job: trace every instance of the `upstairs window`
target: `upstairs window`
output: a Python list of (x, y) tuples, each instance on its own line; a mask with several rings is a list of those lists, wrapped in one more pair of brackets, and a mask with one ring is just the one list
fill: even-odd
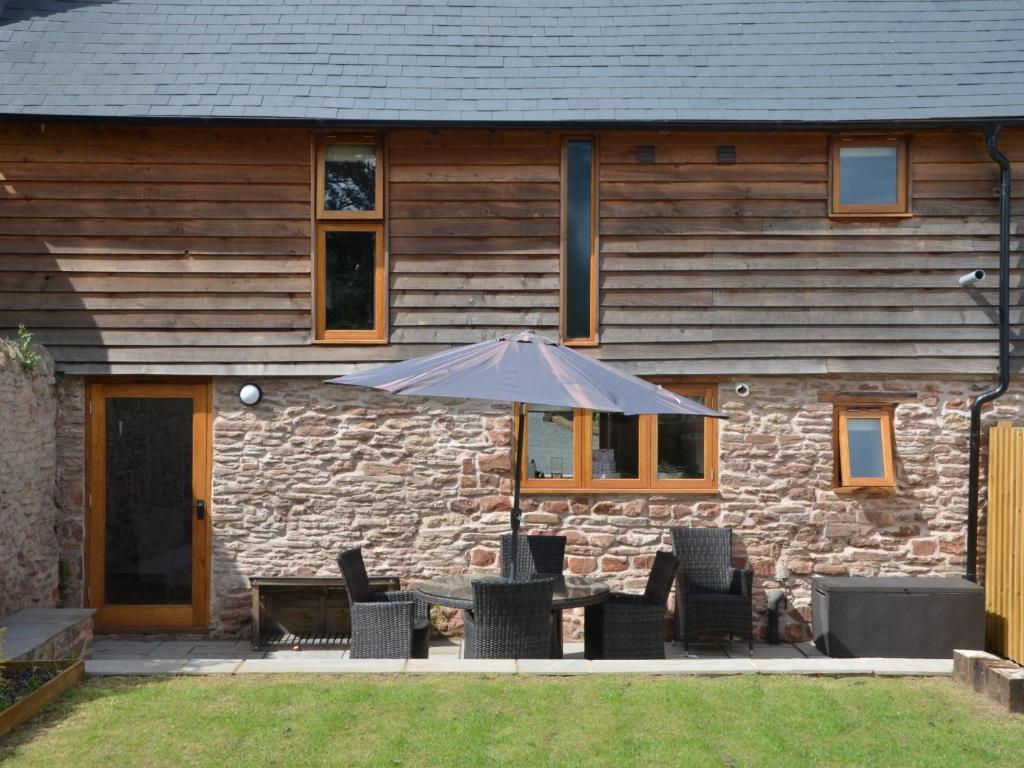
[(831, 166), (830, 211), (832, 215), (905, 215), (909, 213), (907, 141), (906, 137), (882, 138), (839, 138), (832, 141), (830, 162)]
[(836, 406), (834, 417), (836, 460), (836, 489), (846, 491), (865, 488), (894, 488), (893, 452), (892, 407), (864, 406)]
[(595, 143), (592, 137), (567, 138), (563, 144), (562, 167), (562, 242), (561, 335), (567, 344), (595, 344), (597, 340), (597, 258), (596, 213), (597, 209)]
[(315, 327), (317, 340), (344, 343), (383, 343), (386, 339), (386, 280), (384, 238), (384, 200), (382, 174), (382, 145), (376, 137), (338, 136), (322, 138), (317, 151), (317, 226), (315, 292)]

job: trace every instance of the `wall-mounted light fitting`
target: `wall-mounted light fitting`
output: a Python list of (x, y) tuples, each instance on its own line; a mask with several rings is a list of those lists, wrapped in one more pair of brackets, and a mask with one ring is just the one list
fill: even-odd
[(239, 389), (239, 399), (244, 405), (253, 406), (257, 404), (261, 399), (263, 394), (261, 389), (258, 385), (251, 383), (246, 383)]
[(735, 385), (735, 390), (736, 394), (740, 397), (747, 397), (750, 393), (750, 388), (748, 384), (742, 382)]

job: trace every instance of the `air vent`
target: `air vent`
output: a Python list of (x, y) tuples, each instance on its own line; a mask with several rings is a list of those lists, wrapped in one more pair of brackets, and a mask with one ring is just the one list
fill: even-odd
[(651, 163), (655, 161), (655, 147), (652, 145), (637, 145), (635, 148), (635, 157), (637, 162), (646, 163)]
[(717, 151), (717, 162), (721, 164), (731, 164), (736, 162), (736, 149), (734, 145), (718, 145), (716, 149)]

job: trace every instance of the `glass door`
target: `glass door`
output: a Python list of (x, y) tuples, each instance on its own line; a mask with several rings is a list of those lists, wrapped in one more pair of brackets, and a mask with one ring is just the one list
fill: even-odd
[(89, 394), (89, 516), (87, 604), (97, 609), (96, 624), (100, 631), (204, 630), (208, 621), (209, 583), (209, 518), (210, 393), (208, 384), (124, 383), (91, 383)]

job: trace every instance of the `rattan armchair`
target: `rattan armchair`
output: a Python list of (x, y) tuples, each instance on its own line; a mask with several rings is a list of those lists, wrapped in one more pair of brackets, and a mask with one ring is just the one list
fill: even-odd
[(464, 625), (465, 637), (463, 654), (465, 658), (500, 659), (549, 658), (551, 653), (553, 580), (536, 577), (533, 581), (503, 581), (483, 580), (473, 581), (473, 608), (464, 612)]
[[(567, 540), (565, 536), (549, 535), (519, 536), (517, 543), (515, 576), (515, 580), (527, 580), (542, 576), (561, 576), (564, 568), (564, 556)], [(502, 578), (512, 579), (512, 552), (513, 534), (505, 534), (500, 537), (501, 565)], [(562, 610), (554, 610), (552, 616), (551, 658), (562, 658)]]
[(585, 643), (584, 656), (588, 659), (665, 659), (664, 640), (664, 624), (667, 600), (678, 568), (678, 561), (671, 552), (661, 551), (656, 554), (644, 594), (640, 595), (615, 592), (603, 603), (587, 607), (585, 611), (584, 636)]
[(731, 564), (731, 548), (732, 530), (728, 528), (672, 528), (673, 549), (679, 561), (679, 569), (676, 579), (676, 620), (677, 638), (684, 642), (684, 648), (688, 650), (689, 642), (705, 636), (726, 636), (730, 641), (734, 635), (746, 640), (753, 653), (753, 618), (752, 603), (753, 571), (735, 569)]
[(345, 579), (351, 612), (351, 659), (424, 658), (428, 656), (430, 631), (429, 606), (409, 591), (375, 592), (371, 589), (360, 547), (342, 552), (338, 557), (338, 565)]
[[(561, 575), (563, 571), (566, 536), (546, 536), (532, 535), (530, 536), (519, 536), (516, 548), (516, 578), (526, 580), (538, 575)], [(512, 578), (512, 549), (513, 535), (507, 534), (500, 537), (501, 563), (501, 577), (508, 579)]]

